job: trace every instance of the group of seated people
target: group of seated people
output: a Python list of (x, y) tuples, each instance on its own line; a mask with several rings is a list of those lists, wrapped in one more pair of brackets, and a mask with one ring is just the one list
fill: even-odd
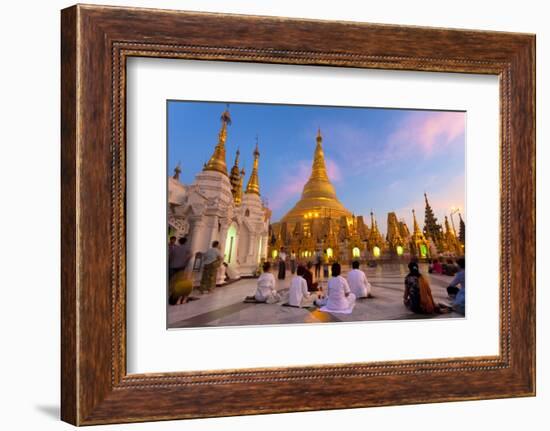
[[(332, 274), (328, 281), (326, 293), (321, 290), (318, 284), (313, 282), (313, 275), (311, 271), (312, 264), (299, 265), (290, 283), (288, 295), (288, 306), (301, 307), (315, 305), (321, 307), (327, 311), (344, 312), (352, 310), (357, 298), (366, 298), (371, 296), (371, 286), (364, 272), (359, 269), (359, 262), (355, 260), (352, 264), (352, 270), (348, 273), (347, 280), (341, 274), (341, 265), (337, 263), (332, 263)], [(263, 265), (263, 272), (258, 279), (256, 291), (254, 297), (257, 302), (276, 303), (281, 300), (281, 296), (275, 287), (276, 283), (275, 278), (271, 270), (271, 263), (266, 261)]]
[[(457, 271), (454, 272), (455, 277), (447, 288), (447, 292), (452, 302), (451, 306), (439, 303), (435, 303), (428, 280), (420, 273), (418, 262), (412, 261), (408, 264), (409, 272), (405, 278), (405, 287), (403, 300), (406, 307), (415, 313), (422, 314), (446, 313), (453, 311), (463, 315), (465, 314), (465, 258), (460, 258), (457, 262)], [(439, 262), (435, 259), (429, 269), (429, 273), (434, 273), (433, 265)]]
[(444, 275), (453, 276), (460, 271), (459, 265), (454, 262), (453, 259), (447, 259), (445, 263), (436, 258), (429, 262), (429, 266), (428, 273), (440, 274)]
[[(316, 283), (312, 282), (312, 273), (307, 266), (300, 265), (290, 282), (287, 305), (297, 307), (305, 307), (315, 305), (320, 307), (321, 311), (346, 313), (352, 311), (357, 298), (365, 298), (371, 296), (371, 286), (364, 272), (359, 269), (359, 262), (355, 260), (352, 264), (352, 269), (347, 275), (347, 279), (341, 275), (341, 266), (338, 262), (332, 264), (332, 274), (328, 281), (326, 293), (319, 289)], [(451, 306), (434, 301), (428, 279), (420, 273), (419, 264), (415, 259), (408, 264), (409, 271), (404, 280), (405, 287), (403, 298), (404, 305), (411, 311), (417, 314), (441, 314), (453, 311), (465, 315), (465, 259), (461, 258), (457, 260), (459, 270), (446, 290), (452, 302)], [(276, 283), (274, 275), (270, 272), (271, 264), (267, 261), (263, 266), (263, 272), (258, 280), (256, 293), (254, 297), (257, 302), (275, 303), (281, 301), (281, 295), (276, 289)]]

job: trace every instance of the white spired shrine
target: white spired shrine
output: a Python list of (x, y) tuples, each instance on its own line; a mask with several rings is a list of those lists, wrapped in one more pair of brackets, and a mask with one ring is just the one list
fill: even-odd
[(258, 172), (259, 156), (258, 141), (253, 154), (254, 158), (252, 171), (245, 189), (243, 191), (244, 169), (239, 169), (239, 151), (237, 151), (234, 164), (229, 175), (227, 170), (225, 145), (228, 125), (232, 123), (227, 109), (221, 116), (222, 125), (218, 137), (218, 142), (210, 159), (196, 176), (194, 182), (190, 185), (182, 184), (179, 179), (181, 168), (177, 166), (172, 177), (168, 177), (168, 221), (170, 234), (179, 237), (186, 236), (193, 257), (191, 261), (195, 275), (195, 280), (200, 280), (200, 254), (205, 252), (215, 240), (219, 241), (224, 255), (224, 261), (228, 266), (228, 272), (232, 279), (252, 275), (257, 271), (262, 258), (267, 258), (268, 233), (271, 211), (261, 202)]

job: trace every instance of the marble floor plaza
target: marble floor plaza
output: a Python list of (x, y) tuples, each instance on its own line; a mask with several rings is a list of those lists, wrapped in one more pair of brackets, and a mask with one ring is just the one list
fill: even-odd
[[(267, 324), (291, 324), (362, 321), (447, 318), (463, 318), (456, 313), (428, 316), (414, 314), (405, 308), (402, 301), (403, 296), (404, 278), (407, 272), (406, 264), (386, 264), (364, 269), (373, 289), (373, 298), (357, 300), (352, 314), (328, 313), (319, 311), (316, 307), (302, 308), (285, 307), (281, 305), (286, 301), (288, 289), (292, 275), (287, 271), (286, 280), (277, 280), (277, 288), (283, 299), (277, 304), (265, 304), (243, 303), (245, 296), (254, 294), (256, 287), (256, 278), (242, 279), (236, 282), (215, 289), (212, 293), (201, 295), (197, 290), (193, 291), (192, 296), (199, 299), (183, 304), (168, 307), (168, 328), (209, 327), (254, 325)], [(428, 277), (435, 302), (449, 304), (446, 288), (453, 277), (428, 274), (427, 265), (421, 264), (421, 272)], [(345, 277), (348, 268), (343, 268)]]

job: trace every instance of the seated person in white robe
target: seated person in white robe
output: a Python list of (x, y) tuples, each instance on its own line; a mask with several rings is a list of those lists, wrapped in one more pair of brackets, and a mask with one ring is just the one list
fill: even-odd
[(367, 279), (366, 275), (363, 271), (359, 269), (360, 264), (359, 261), (352, 261), (352, 270), (348, 273), (347, 278), (348, 283), (350, 287), (351, 292), (355, 294), (356, 298), (366, 298), (371, 296), (371, 286)]
[(307, 300), (310, 298), (310, 294), (308, 290), (307, 283), (303, 276), (305, 272), (305, 268), (302, 266), (298, 266), (296, 274), (292, 278), (289, 290), (289, 295), (288, 304), (292, 306), (299, 307), (305, 306), (307, 303), (311, 302)]
[(278, 293), (275, 288), (275, 277), (270, 271), (271, 266), (270, 262), (265, 262), (263, 266), (263, 272), (258, 279), (257, 284), (257, 289), (254, 296), (257, 302), (275, 303), (279, 301), (280, 297)]
[(345, 278), (341, 276), (341, 266), (337, 263), (332, 263), (332, 275), (328, 282), (327, 290), (328, 292), (327, 297), (315, 303), (322, 306), (323, 311), (336, 312), (350, 312), (353, 308), (355, 304), (356, 296), (352, 293), (348, 284)]

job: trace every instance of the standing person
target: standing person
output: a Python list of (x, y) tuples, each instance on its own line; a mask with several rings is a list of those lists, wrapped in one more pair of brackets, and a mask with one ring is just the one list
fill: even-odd
[(283, 247), (281, 247), (279, 255), (278, 277), (278, 279), (283, 280), (285, 279), (286, 273), (286, 263), (287, 255), (285, 252)]
[(257, 289), (254, 296), (257, 302), (275, 303), (279, 301), (280, 297), (278, 293), (275, 288), (276, 283), (274, 275), (270, 271), (271, 266), (270, 262), (265, 262), (263, 265), (263, 272), (258, 279), (257, 284)]
[(356, 260), (352, 262), (352, 270), (348, 274), (347, 279), (352, 293), (355, 294), (356, 298), (366, 298), (371, 296), (371, 286), (367, 279), (366, 275), (363, 271), (359, 269), (360, 265), (359, 261)]
[[(304, 270), (303, 278), (306, 280), (308, 291), (312, 292), (313, 291), (318, 291), (318, 284), (317, 282), (313, 282), (313, 274), (311, 270), (313, 266), (312, 262), (307, 262), (307, 266)], [(298, 270), (300, 267), (299, 265)]]
[[(453, 309), (460, 314), (465, 315), (465, 258), (462, 257), (457, 260), (459, 270), (450, 284), (447, 288), (447, 293), (448, 291), (450, 297), (454, 295)], [(460, 284), (460, 289), (456, 288)]]
[(412, 261), (408, 264), (409, 272), (404, 281), (405, 287), (403, 300), (406, 307), (413, 312), (419, 314), (427, 314), (442, 313), (448, 311), (448, 308), (442, 309), (434, 302), (429, 284), (425, 277), (419, 272), (418, 262)]
[(321, 251), (319, 250), (317, 250), (315, 257), (315, 278), (317, 281), (320, 277), (321, 264), (322, 262)]
[(296, 273), (296, 254), (294, 250), (293, 249), (290, 255), (291, 273), (294, 274)]
[(171, 242), (169, 250), (169, 279), (177, 272), (185, 269), (191, 257), (191, 253), (189, 249), (186, 245), (187, 239), (186, 237), (183, 237), (178, 240), (178, 244)]
[(433, 260), (432, 271), (434, 273), (438, 274), (442, 274), (443, 272), (443, 268), (441, 263), (437, 258)]
[(220, 249), (219, 241), (214, 241), (211, 247), (205, 253), (203, 259), (203, 270), (199, 289), (201, 293), (209, 292), (215, 287), (216, 283), (216, 277), (218, 269), (221, 264), (223, 260), (223, 256)]
[(317, 302), (318, 305), (322, 305), (321, 311), (350, 313), (354, 307), (356, 298), (354, 294), (353, 294), (345, 278), (341, 276), (341, 267), (339, 263), (336, 262), (332, 264), (331, 269), (332, 275), (328, 282), (327, 290), (328, 292), (327, 297), (322, 300)]
[(324, 250), (323, 254), (323, 258), (322, 262), (323, 264), (323, 277), (324, 279), (328, 279), (329, 277), (329, 260), (327, 252), (327, 250)]
[(310, 296), (310, 294), (308, 290), (307, 283), (303, 276), (306, 270), (302, 265), (297, 268), (297, 273), (292, 278), (289, 290), (289, 297), (288, 304), (296, 307), (300, 307), (306, 304)]

